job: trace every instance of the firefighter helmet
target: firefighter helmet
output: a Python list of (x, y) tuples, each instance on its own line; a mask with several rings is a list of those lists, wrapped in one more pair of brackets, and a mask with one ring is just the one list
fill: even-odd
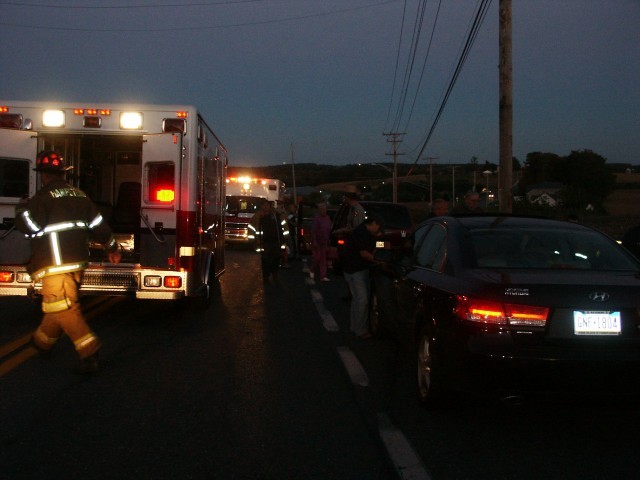
[(63, 158), (58, 155), (55, 151), (47, 150), (39, 153), (36, 158), (36, 166), (33, 170), (46, 173), (62, 173), (72, 169), (72, 166), (65, 166), (65, 162)]

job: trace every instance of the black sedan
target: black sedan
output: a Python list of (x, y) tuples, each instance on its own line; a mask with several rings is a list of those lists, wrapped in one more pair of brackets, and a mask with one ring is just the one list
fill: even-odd
[(577, 224), (546, 219), (509, 216), (470, 216), (466, 217), (438, 217), (422, 223), (415, 231), (413, 247), (400, 264), (382, 269), (374, 276), (372, 327), (377, 330), (388, 329), (410, 343), (415, 353), (418, 396), (426, 406), (440, 405), (450, 392), (486, 390), (520, 395), (530, 391), (554, 392), (637, 391), (640, 367), (640, 261), (604, 233)]

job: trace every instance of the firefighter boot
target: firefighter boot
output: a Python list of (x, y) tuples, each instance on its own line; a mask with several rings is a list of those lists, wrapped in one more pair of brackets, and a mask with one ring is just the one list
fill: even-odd
[(79, 362), (74, 370), (75, 373), (80, 374), (85, 374), (96, 373), (98, 370), (98, 351), (101, 345), (97, 337), (91, 332), (74, 342), (79, 359)]
[(90, 374), (98, 372), (99, 369), (98, 354), (96, 353), (87, 357), (80, 359), (79, 362), (74, 369), (74, 373), (83, 375), (86, 374)]

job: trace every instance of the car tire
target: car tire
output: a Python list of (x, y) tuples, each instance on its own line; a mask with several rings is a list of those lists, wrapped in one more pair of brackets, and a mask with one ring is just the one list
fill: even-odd
[(417, 392), (420, 403), (427, 409), (437, 408), (442, 406), (447, 395), (443, 380), (442, 364), (437, 353), (435, 346), (435, 339), (427, 325), (421, 328), (417, 341), (416, 349), (417, 383)]

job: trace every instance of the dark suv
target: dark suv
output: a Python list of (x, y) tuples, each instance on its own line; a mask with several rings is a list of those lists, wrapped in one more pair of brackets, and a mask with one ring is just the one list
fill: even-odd
[[(393, 254), (400, 252), (410, 239), (414, 226), (409, 210), (405, 205), (390, 202), (368, 201), (359, 201), (364, 209), (366, 217), (376, 216), (382, 219), (383, 224), (382, 233), (377, 241), (377, 248), (380, 249), (390, 250)], [(344, 252), (350, 234), (335, 233), (337, 230), (346, 226), (349, 209), (349, 205), (343, 204), (339, 208), (335, 215), (332, 225), (332, 245), (336, 246), (338, 251), (339, 259)], [(334, 269), (340, 269), (339, 260), (334, 263)]]

